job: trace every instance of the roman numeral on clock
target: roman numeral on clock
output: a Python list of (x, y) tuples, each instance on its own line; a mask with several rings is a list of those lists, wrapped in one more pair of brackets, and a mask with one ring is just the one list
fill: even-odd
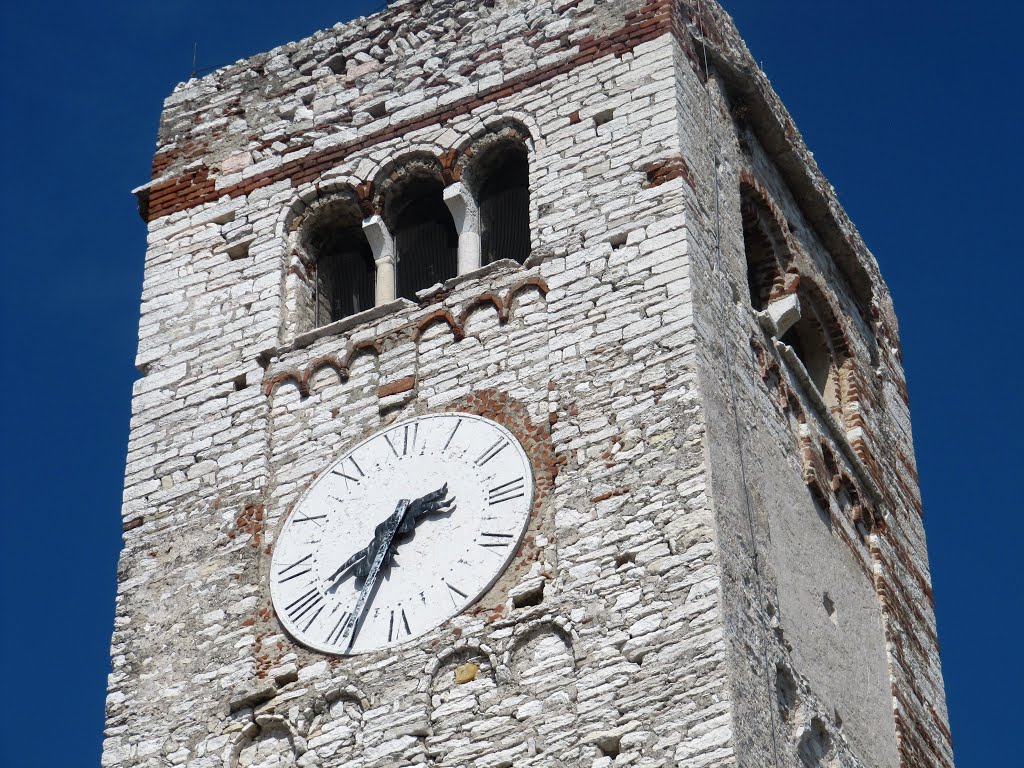
[(452, 430), (447, 439), (444, 445), (441, 450), (442, 452), (446, 451), (454, 438), (460, 427), (462, 423), (462, 419), (457, 419), (455, 426)]
[[(347, 487), (351, 483), (359, 484), (361, 478), (366, 477), (354, 458), (350, 456), (343, 461), (341, 467), (332, 470), (331, 474), (342, 477), (345, 481)], [(355, 471), (349, 470), (346, 473), (346, 462), (350, 462)]]
[(311, 572), (312, 568), (310, 561), (312, 557), (312, 552), (301, 559), (282, 568), (278, 572), (278, 579), (279, 583), (283, 583)]
[(512, 543), (515, 537), (511, 534), (482, 532), (481, 535), (483, 539), (477, 543), (482, 547), (494, 549), (506, 547)]
[(400, 608), (400, 612), (397, 616), (395, 610), (390, 611), (388, 635), (388, 643), (397, 640), (401, 637), (403, 629), (406, 636), (411, 637), (412, 633), (410, 627), (404, 608)]
[(448, 582), (444, 582), (449, 591), (449, 595), (452, 600), (454, 606), (458, 607), (459, 603), (455, 598), (456, 594), (464, 600), (469, 597), (468, 595)]
[(475, 461), (476, 466), (481, 467), (488, 463), (492, 459), (500, 453), (509, 444), (503, 436), (477, 457)]
[(326, 518), (326, 515), (316, 515), (312, 516), (307, 513), (299, 511), (292, 520), (293, 523), (315, 522), (317, 526), (321, 525), (318, 521)]
[(384, 438), (390, 448), (396, 457), (403, 457), (411, 454), (415, 450), (418, 434), (418, 423), (404, 425), (400, 430), (396, 429), (392, 433), (395, 437), (395, 441), (393, 442), (390, 435), (385, 434)]
[(525, 493), (525, 477), (520, 477), (515, 479), (494, 487), (488, 491), (488, 501), (489, 505), (493, 505), (508, 501), (517, 498), (523, 497)]
[(336, 623), (328, 633), (327, 638), (327, 643), (332, 645), (338, 642), (346, 631), (348, 621), (351, 615), (350, 611), (345, 611), (339, 618)]
[(308, 617), (306, 622), (301, 631), (307, 631), (324, 607), (324, 596), (314, 587), (286, 606), (285, 611), (291, 621), (297, 625), (302, 617)]

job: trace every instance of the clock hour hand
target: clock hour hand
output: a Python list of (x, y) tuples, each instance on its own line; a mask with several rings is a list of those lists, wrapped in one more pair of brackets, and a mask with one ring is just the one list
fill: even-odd
[(447, 517), (456, 510), (455, 498), (446, 499), (448, 486), (446, 482), (441, 488), (412, 501), (396, 535), (401, 536), (412, 533), (421, 521), (425, 519), (442, 516)]
[(410, 501), (402, 499), (398, 504), (393, 514), (382, 524), (377, 527), (373, 540), (367, 550), (377, 545), (372, 563), (369, 566), (362, 589), (359, 594), (356, 604), (347, 620), (339, 639), (346, 652), (350, 650), (354, 642), (363, 618), (375, 591), (380, 570), (389, 553), (392, 541), (410, 505)]
[[(350, 567), (349, 563), (355, 562), (354, 568), (358, 578), (363, 574), (364, 582), (355, 605), (342, 630), (340, 641), (347, 653), (351, 648), (376, 589), (380, 573), (383, 567), (390, 562), (394, 554), (394, 540), (403, 533), (412, 532), (419, 521), (440, 513), (448, 516), (455, 510), (454, 499), (447, 499), (447, 483), (442, 488), (413, 501), (401, 500), (390, 517), (375, 528), (374, 536), (370, 543), (361, 553), (357, 553), (336, 572), (332, 579)], [(373, 561), (368, 563), (371, 551), (373, 555)]]
[(366, 560), (370, 547), (368, 546), (354, 554), (339, 567), (326, 581), (328, 584), (335, 582), (330, 588), (331, 592), (336, 589), (340, 581), (336, 581), (350, 569), (357, 564)]
[[(403, 538), (412, 532), (421, 520), (439, 516), (447, 516), (456, 510), (454, 499), (445, 499), (447, 492), (447, 483), (438, 490), (427, 494), (409, 503), (408, 508), (394, 535), (395, 538)], [(390, 522), (390, 518), (375, 528), (374, 535), (367, 547), (355, 553), (347, 560), (327, 579), (327, 583), (335, 582), (330, 589), (337, 590), (338, 580), (352, 570), (357, 582), (365, 580), (375, 555), (380, 546), (383, 533)], [(394, 556), (394, 547), (384, 564), (389, 566)]]

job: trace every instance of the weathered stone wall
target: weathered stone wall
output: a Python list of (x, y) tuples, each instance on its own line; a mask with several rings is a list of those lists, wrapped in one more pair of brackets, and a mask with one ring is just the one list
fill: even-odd
[[(285, 176), (233, 197), (174, 203), (182, 209), (152, 218), (139, 362), (146, 372), (137, 399), (126, 509), (127, 531), (105, 762), (109, 765), (160, 765), (166, 757), (193, 765), (272, 764), (279, 759), (326, 765), (459, 764), (474, 755), (490, 755), (483, 764), (610, 764), (613, 760), (655, 765), (693, 758), (710, 765), (726, 762), (731, 751), (714, 560), (693, 381), (683, 362), (695, 354), (686, 294), (687, 252), (673, 74), (680, 54), (671, 35), (644, 42), (643, 18), (623, 41), (546, 71), (546, 78), (430, 125), (376, 136), (375, 144), (347, 151), (314, 179)], [(527, 542), (505, 577), (476, 609), (414, 647), (342, 661), (326, 660), (295, 645), (277, 628), (265, 583), (273, 537), (298, 494), (338, 451), (390, 420), (419, 411), (455, 408), (482, 412), (507, 424), (528, 446), (542, 493)], [(287, 303), (287, 223), (318, 195), (378, 180), (393, 159), (414, 150), (441, 156), (508, 118), (529, 131), (535, 255), (526, 269), (507, 262), (457, 280), (416, 307), (405, 302), (294, 340), (281, 327)], [(475, 681), (455, 687), (451, 670), (473, 660), (481, 668)], [(204, 162), (221, 157), (235, 138), (211, 139), (198, 157)], [(177, 116), (171, 103), (162, 136), (166, 156)], [(505, 8), (514, 37), (521, 37), (520, 7)], [(612, 17), (611, 34), (628, 22)]]
[[(139, 192), (149, 231), (136, 384), (123, 511), (125, 525), (103, 762), (106, 766), (677, 765), (788, 765), (797, 760), (869, 765), (916, 764), (922, 700), (945, 722), (937, 655), (926, 642), (931, 610), (913, 604), (927, 577), (915, 481), (893, 315), (876, 267), (804, 156), (805, 186), (735, 114), (736, 90), (718, 77), (739, 54), (726, 18), (711, 18), (711, 88), (698, 51), (700, 19), (664, 0), (469, 3), (409, 1), (182, 85), (166, 102), (152, 182)], [(306, 651), (281, 632), (266, 584), (274, 538), (294, 502), (332, 458), (393, 419), (437, 410), (466, 410), (497, 419), (520, 437), (534, 465), (538, 494), (528, 536), (505, 577), (473, 609), (408, 647), (340, 660)], [(400, 301), (298, 336), (304, 278), (288, 235), (310, 204), (345, 189), (369, 208), (398, 161), (416, 153), (436, 158), (453, 182), (467, 146), (510, 123), (528, 134), (533, 254), (524, 266), (502, 261), (424, 294), (419, 305)], [(796, 224), (807, 274), (818, 277), (847, 317), (855, 317), (866, 280), (872, 290), (868, 315), (849, 331), (857, 357), (889, 371), (876, 391), (850, 397), (845, 431), (832, 429), (802, 397), (802, 382), (741, 300), (744, 283), (738, 188), (743, 173), (757, 181)], [(830, 441), (843, 477), (884, 520), (861, 543), (844, 485), (824, 526), (806, 489), (833, 481), (814, 474), (823, 441)], [(827, 590), (837, 623), (816, 613)], [(781, 404), (780, 391), (800, 404), (803, 422)]]
[[(706, 44), (713, 82), (704, 94), (706, 133), (695, 127), (692, 149), (684, 142), (684, 155), (701, 168), (700, 152), (716, 152), (719, 203), (695, 229), (708, 236), (691, 253), (707, 260), (695, 269), (694, 303), (701, 354), (702, 401), (708, 421), (712, 494), (721, 542), (723, 605), (727, 634), (735, 638), (732, 659), (738, 722), (745, 722), (751, 749), (738, 748), (752, 766), (799, 758), (810, 764), (936, 766), (953, 764), (941, 672), (904, 376), (893, 304), (875, 263), (812, 160), (789, 117), (751, 59), (727, 16), (712, 3), (689, 26), (699, 48)], [(740, 203), (746, 189), (774, 218), (798, 285), (827, 307), (835, 322), (827, 332), (848, 357), (840, 373), (839, 406), (820, 396), (791, 349), (779, 344), (751, 308), (747, 288)], [(717, 175), (710, 169), (696, 176), (709, 184)], [(774, 700), (775, 721), (764, 718)]]

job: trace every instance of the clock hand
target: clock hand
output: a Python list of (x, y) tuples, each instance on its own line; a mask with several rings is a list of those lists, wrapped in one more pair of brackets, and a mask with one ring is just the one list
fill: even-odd
[[(447, 482), (441, 488), (436, 491), (429, 493), (411, 502), (408, 510), (402, 521), (396, 534), (396, 538), (412, 534), (422, 520), (440, 516), (448, 517), (456, 510), (455, 499), (444, 499), (447, 495)], [(390, 553), (392, 561), (397, 548), (397, 544)]]
[[(353, 566), (358, 563), (366, 560), (370, 547), (368, 546), (354, 554), (339, 567), (332, 575), (327, 578), (326, 583), (330, 584), (347, 572)], [(332, 591), (336, 589), (340, 580), (328, 588)]]
[(401, 523), (410, 504), (408, 500), (399, 500), (394, 513), (381, 525), (376, 528), (374, 538), (366, 550), (377, 544), (375, 555), (366, 575), (364, 584), (351, 614), (347, 620), (340, 639), (347, 653), (351, 649), (376, 586), (381, 567), (388, 555), (391, 543)]
[[(419, 521), (439, 513), (447, 516), (455, 510), (454, 499), (445, 499), (447, 488), (447, 483), (442, 488), (413, 501), (400, 500), (393, 514), (375, 528), (373, 539), (365, 549), (353, 556), (332, 575), (331, 580), (353, 565), (358, 579), (362, 574), (365, 580), (352, 613), (346, 621), (339, 639), (347, 652), (351, 650), (365, 614), (375, 592), (381, 568), (390, 563), (394, 555), (393, 542), (401, 533), (412, 532)], [(373, 560), (367, 568), (369, 555), (373, 551)]]
[[(408, 534), (412, 533), (421, 520), (437, 516), (448, 516), (456, 510), (454, 499), (443, 499), (447, 494), (447, 483), (438, 490), (425, 495), (409, 503), (408, 509), (395, 533), (395, 538), (403, 538)], [(375, 527), (373, 540), (364, 548), (355, 553), (338, 568), (325, 582), (335, 582), (329, 589), (336, 590), (341, 577), (345, 576), (351, 568), (357, 580), (365, 579), (374, 556), (380, 544), (381, 537), (391, 518)], [(394, 546), (385, 565), (390, 565), (398, 546)]]

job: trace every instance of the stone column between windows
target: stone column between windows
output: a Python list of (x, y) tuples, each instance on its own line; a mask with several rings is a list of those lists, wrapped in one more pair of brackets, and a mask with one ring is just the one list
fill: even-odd
[(362, 225), (373, 254), (375, 265), (375, 305), (380, 306), (394, 301), (396, 297), (396, 253), (394, 237), (383, 220), (378, 214), (364, 220)]
[(481, 260), (480, 214), (477, 202), (468, 188), (461, 181), (444, 188), (443, 198), (452, 216), (459, 235), (457, 257), (457, 274), (462, 275), (480, 268)]

